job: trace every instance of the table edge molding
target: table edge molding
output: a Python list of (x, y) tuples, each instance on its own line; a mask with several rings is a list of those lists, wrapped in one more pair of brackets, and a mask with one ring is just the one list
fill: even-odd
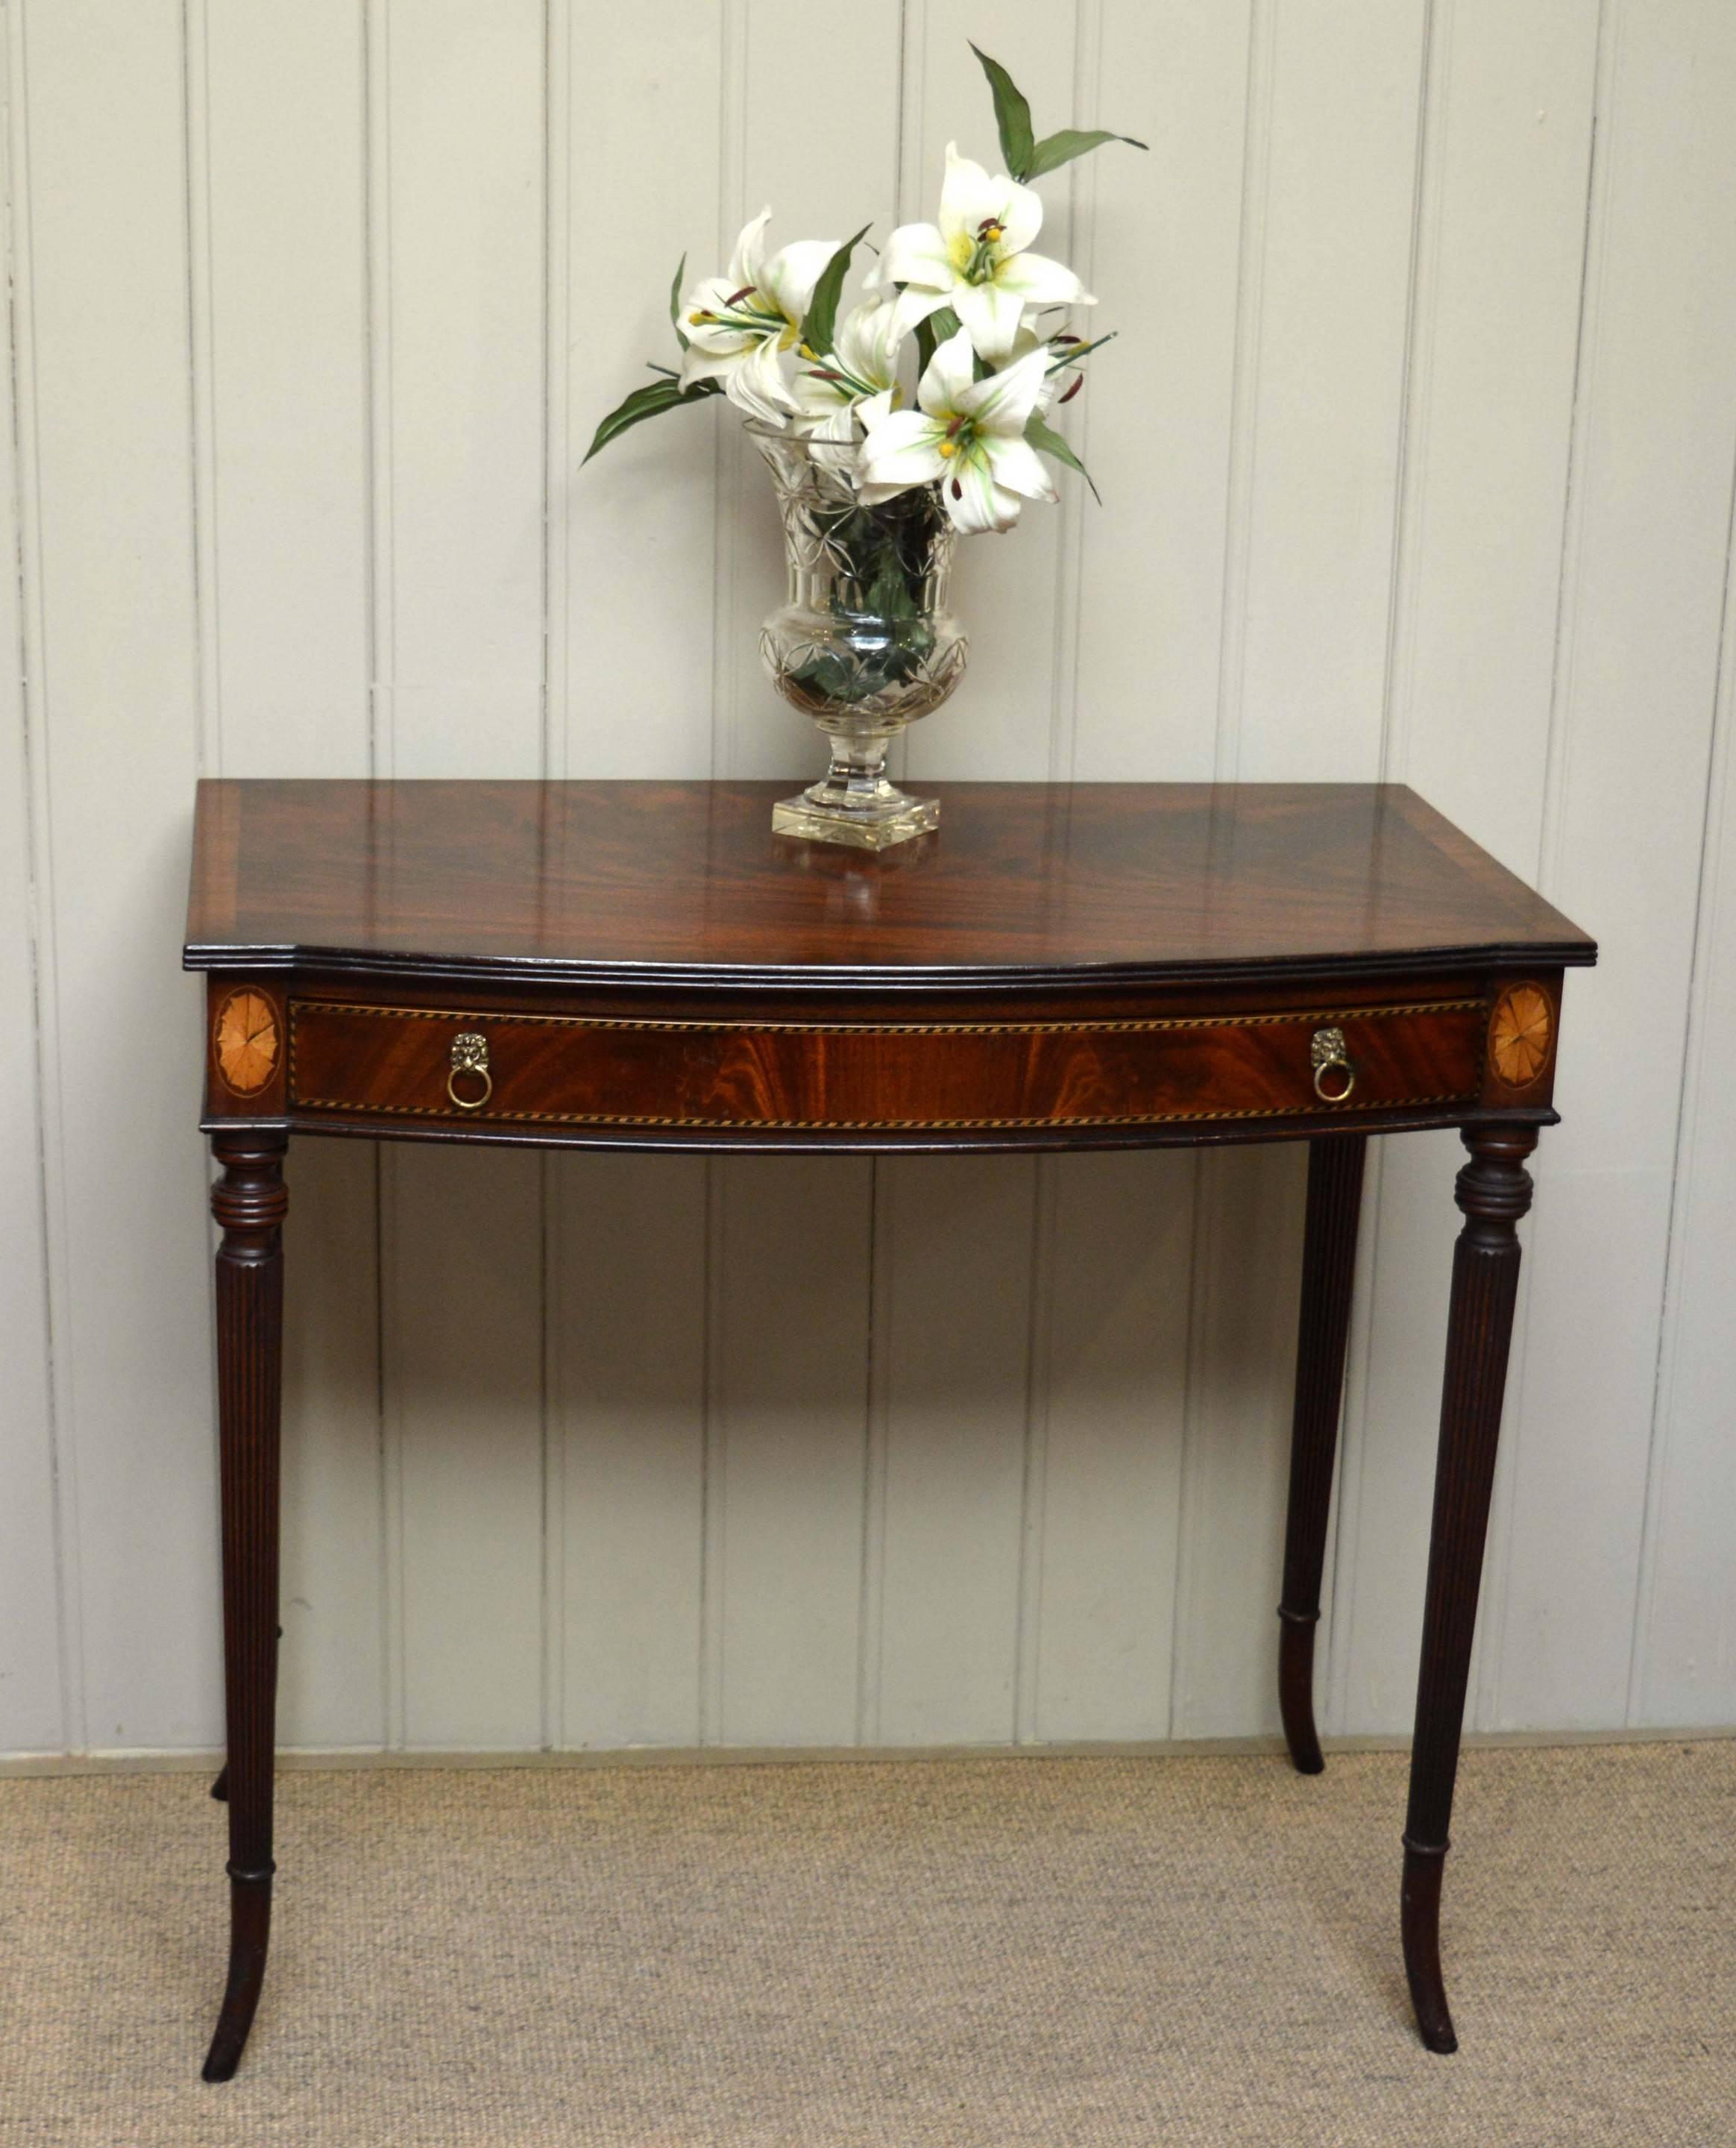
[(1411, 951), (1049, 966), (790, 965), (752, 966), (697, 962), (643, 963), (411, 954), (299, 945), (251, 946), (188, 941), (183, 949), (183, 970), (243, 976), (289, 973), (379, 979), (390, 986), (412, 981), (559, 989), (710, 989), (734, 991), (985, 991), (1150, 987), (1257, 982), (1304, 984), (1373, 978), (1460, 975), (1468, 969), (1589, 967), (1598, 960), (1595, 941), (1488, 942)]

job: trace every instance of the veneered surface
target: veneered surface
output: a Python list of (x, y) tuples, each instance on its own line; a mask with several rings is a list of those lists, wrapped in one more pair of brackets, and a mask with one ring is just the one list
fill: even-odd
[[(1310, 1061), (1316, 1016), (1036, 1023), (763, 1025), (513, 1016), (479, 1022), (489, 1082), (473, 1113), (455, 1107), (449, 1081), (455, 1037), (479, 1022), (475, 1016), (298, 1001), (291, 1010), (290, 1109), (447, 1121), (482, 1130), (510, 1123), (770, 1130), (1096, 1127), (1272, 1117), (1317, 1118), (1322, 1111)], [(1342, 1103), (1347, 1115), (1474, 1099), (1487, 1010), (1478, 1001), (1347, 1017), (1343, 1031), (1355, 1079)]]
[(1595, 959), (1594, 943), (1402, 785), (945, 785), (939, 833), (876, 857), (774, 837), (770, 811), (789, 783), (224, 781), (201, 784), (186, 958), (189, 966), (239, 971), (315, 961), (389, 971), (627, 981), (926, 982), (1369, 969), (1407, 964), (1429, 971), (1488, 956), (1582, 964)]

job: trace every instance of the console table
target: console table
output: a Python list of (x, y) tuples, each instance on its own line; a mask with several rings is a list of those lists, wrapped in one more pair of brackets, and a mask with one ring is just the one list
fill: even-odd
[(1456, 2048), (1438, 1956), (1438, 1910), (1529, 1182), (1524, 1164), (1552, 1111), (1563, 970), (1595, 961), (1595, 944), (1409, 791), (1395, 785), (945, 785), (939, 831), (880, 855), (805, 845), (771, 833), (780, 783), (267, 781), (200, 785), (185, 964), (207, 974), (204, 1130), (213, 1150), (225, 1673), (231, 1937), (227, 1987), (204, 2076), (233, 2075), (261, 1991), (269, 1930), (278, 1593), (283, 1158), (292, 1134), (706, 1152), (1024, 1151), (1307, 1139), (1311, 1159), (1277, 1674), (1282, 1718), (1295, 1766), (1320, 1771), (1311, 1677), (1368, 1137), (1457, 1127), (1471, 1156), (1455, 1182), (1459, 1208), (1402, 1874), (1402, 1950), (1422, 2040), (1437, 2052)]

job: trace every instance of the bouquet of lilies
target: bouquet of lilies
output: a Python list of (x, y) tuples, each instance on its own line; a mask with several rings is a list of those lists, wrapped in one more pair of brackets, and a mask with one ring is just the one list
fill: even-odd
[(767, 254), (768, 208), (744, 228), (726, 274), (702, 279), (684, 295), (685, 257), (670, 289), (670, 314), (681, 354), (680, 369), (652, 366), (659, 379), (631, 394), (600, 424), (586, 459), (635, 423), (721, 393), (758, 423), (828, 444), (863, 506), (875, 506), (913, 488), (932, 486), (960, 533), (1010, 529), (1024, 500), (1057, 499), (1044, 458), (1090, 477), (1049, 414), (1083, 386), (1086, 362), (1110, 337), (1085, 341), (1069, 327), (1069, 309), (1096, 304), (1070, 268), (1032, 249), (1042, 226), (1042, 203), (1030, 182), (1112, 140), (1146, 145), (1104, 130), (1065, 129), (1037, 139), (1028, 103), (1002, 66), (976, 51), (991, 87), (1006, 170), (996, 175), (950, 146), (937, 220), (896, 228), (865, 276), (860, 301), (840, 314), (845, 278), (871, 226), (845, 240), (795, 240)]

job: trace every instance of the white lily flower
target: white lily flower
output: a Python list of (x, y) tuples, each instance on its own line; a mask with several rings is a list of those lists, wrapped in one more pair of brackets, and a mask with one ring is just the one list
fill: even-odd
[(904, 331), (897, 322), (896, 304), (888, 300), (858, 305), (840, 323), (832, 349), (814, 369), (798, 370), (791, 389), (797, 411), (795, 429), (815, 437), (847, 441), (857, 438), (856, 421), (871, 403), (882, 415), (896, 400), (897, 354)]
[(1051, 360), (1046, 347), (1034, 349), (1000, 372), (976, 381), (971, 339), (963, 328), (936, 349), (919, 386), (917, 411), (889, 411), (871, 420), (858, 464), (858, 488), (864, 503), (876, 504), (914, 486), (941, 480), (943, 504), (961, 533), (1009, 529), (1017, 519), (1021, 496), (1053, 503), (1058, 495), (1039, 457), (1024, 437), (1024, 428), (1037, 403)]
[(978, 352), (992, 364), (1010, 356), (1027, 307), (1096, 304), (1072, 271), (1056, 261), (1027, 250), (1041, 228), (1043, 207), (1036, 192), (1004, 174), (993, 177), (950, 143), (937, 224), (915, 223), (893, 231), (877, 271), (881, 282), (906, 285), (899, 300), (901, 329), (907, 329), (942, 307), (951, 305)]
[(703, 279), (682, 303), (680, 326), (689, 340), (680, 376), (684, 387), (703, 379), (720, 379), (730, 400), (755, 417), (779, 424), (795, 409), (780, 364), (780, 354), (800, 344), (800, 324), (811, 301), (815, 286), (837, 247), (836, 241), (794, 241), (765, 260), (763, 236), (772, 212), (769, 208), (742, 228), (726, 277)]
[(864, 431), (892, 410), (896, 390), (888, 389), (850, 405), (838, 404), (826, 416), (810, 421), (797, 418), (795, 429), (814, 441), (840, 444), (855, 449), (862, 440)]

